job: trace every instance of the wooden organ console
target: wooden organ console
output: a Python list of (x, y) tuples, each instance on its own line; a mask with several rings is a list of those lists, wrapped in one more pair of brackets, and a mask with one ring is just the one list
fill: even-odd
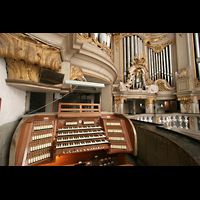
[(131, 153), (136, 156), (137, 154), (137, 141), (135, 128), (131, 121), (123, 115), (110, 113), (103, 114), (101, 113), (99, 104), (83, 104), (61, 103), (59, 105), (58, 113), (44, 113), (28, 115), (24, 115), (17, 127), (13, 136), (10, 149), (9, 165), (14, 166), (66, 166), (72, 165), (101, 166), (109, 166), (126, 164), (125, 157), (125, 153)]

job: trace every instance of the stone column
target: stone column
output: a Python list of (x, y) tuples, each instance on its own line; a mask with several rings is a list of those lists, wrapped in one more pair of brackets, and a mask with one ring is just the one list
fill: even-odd
[[(46, 93), (46, 104), (47, 104), (53, 101), (53, 93)], [(53, 112), (53, 103), (45, 107), (45, 112)]]
[[(71, 65), (69, 61), (63, 61), (61, 67), (61, 73), (65, 74), (63, 81), (64, 84), (65, 80), (70, 80), (70, 65)], [(70, 85), (65, 85), (64, 87), (67, 89), (71, 88), (70, 87)]]
[(124, 112), (123, 113), (124, 109), (124, 100), (128, 100), (127, 99), (126, 97), (119, 96), (115, 96), (114, 99), (115, 107), (115, 111), (113, 112), (118, 113), (119, 113), (123, 114)]
[(101, 105), (101, 111), (105, 111), (112, 112), (112, 96), (111, 85), (105, 85), (105, 87), (101, 89), (101, 101), (100, 99)]

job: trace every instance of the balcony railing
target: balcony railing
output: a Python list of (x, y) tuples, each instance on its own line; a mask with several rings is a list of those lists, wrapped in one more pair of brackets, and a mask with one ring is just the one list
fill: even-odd
[(85, 42), (87, 42), (99, 48), (100, 49), (109, 56), (113, 61), (113, 56), (111, 48), (111, 33), (78, 33), (77, 36), (79, 39)]
[[(133, 119), (146, 122), (155, 123), (162, 125), (165, 125), (168, 129), (177, 128), (180, 130), (187, 130), (200, 131), (200, 114), (185, 113), (167, 113), (163, 114), (143, 114), (129, 115), (129, 119)], [(200, 135), (200, 132), (199, 133)]]

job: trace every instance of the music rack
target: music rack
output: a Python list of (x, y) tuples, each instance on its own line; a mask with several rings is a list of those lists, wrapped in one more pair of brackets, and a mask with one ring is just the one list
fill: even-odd
[[(76, 117), (85, 116), (96, 117), (101, 116), (100, 104), (87, 104), (81, 103), (83, 104), (77, 103), (59, 103), (58, 112), (58, 118), (65, 117)], [(98, 108), (93, 108), (96, 107)], [(85, 107), (87, 108), (84, 108)]]
[[(59, 105), (58, 114), (46, 115), (39, 115), (35, 114), (28, 117), (25, 115), (19, 124), (14, 134), (11, 145), (10, 152), (10, 165), (25, 165), (29, 166), (42, 165), (48, 166), (53, 165), (70, 165), (74, 163), (77, 163), (81, 160), (87, 162), (97, 156), (110, 158), (114, 156), (118, 161), (114, 163), (125, 164), (125, 153), (132, 153), (136, 155), (135, 149), (136, 148), (136, 139), (133, 133), (135, 131), (132, 122), (124, 116), (120, 114), (101, 114), (100, 108), (100, 104), (86, 104), (60, 103)], [(107, 166), (111, 166), (114, 161), (110, 161), (106, 164), (99, 161), (99, 165)]]

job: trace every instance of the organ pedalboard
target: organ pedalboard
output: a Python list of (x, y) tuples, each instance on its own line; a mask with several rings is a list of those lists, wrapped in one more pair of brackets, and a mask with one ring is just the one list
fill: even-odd
[[(14, 134), (12, 143), (11, 142), (10, 158), (12, 165), (26, 165), (30, 166), (37, 165), (64, 165), (78, 162), (78, 159), (82, 160), (82, 158), (86, 158), (86, 163), (95, 156), (99, 156), (102, 158), (98, 160), (98, 166), (112, 166), (114, 161), (112, 158), (119, 154), (123, 155), (127, 153), (133, 152), (134, 141), (135, 139), (133, 135), (133, 126), (130, 121), (126, 119), (123, 115), (115, 114), (108, 115), (108, 114), (101, 115), (99, 104), (89, 104), (80, 105), (80, 109), (75, 109), (76, 112), (73, 112), (73, 109), (61, 109), (62, 103), (59, 107), (58, 115), (47, 116), (37, 115), (32, 115), (28, 118), (26, 115), (26, 120), (22, 120), (18, 126)], [(91, 106), (91, 111), (88, 109), (84, 112), (83, 105)], [(95, 105), (98, 105), (98, 110), (93, 108)], [(63, 104), (66, 106), (75, 104)], [(12, 145), (16, 145), (13, 149)], [(104, 156), (106, 160), (102, 160)], [(17, 143), (14, 139), (17, 138)]]

